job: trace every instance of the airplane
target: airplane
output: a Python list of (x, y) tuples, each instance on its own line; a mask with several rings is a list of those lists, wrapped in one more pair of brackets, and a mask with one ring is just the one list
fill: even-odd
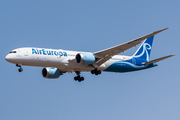
[[(42, 74), (44, 78), (59, 78), (60, 75), (62, 75), (67, 72), (70, 73), (74, 72), (78, 75), (74, 77), (75, 82), (76, 81), (80, 82), (84, 80), (84, 77), (80, 76), (81, 71), (82, 72), (90, 72), (93, 74), (97, 75), (101, 74), (101, 71), (112, 72), (129, 72), (134, 71), (141, 70), (157, 66), (156, 62), (166, 59), (175, 55), (171, 55), (163, 57), (153, 60), (150, 61), (150, 55), (152, 47), (153, 40), (155, 35), (169, 28), (165, 28), (151, 33), (141, 37), (122, 44), (103, 50), (95, 52), (86, 52), (72, 51), (60, 49), (51, 49), (31, 47), (25, 47), (12, 50), (5, 58), (6, 61), (11, 63), (16, 64), (17, 67), (19, 67), (18, 71), (23, 72), (22, 65), (31, 66), (35, 66), (44, 67), (42, 70)], [(132, 56), (118, 55), (118, 54), (123, 52), (139, 44), (142, 43), (136, 52)]]

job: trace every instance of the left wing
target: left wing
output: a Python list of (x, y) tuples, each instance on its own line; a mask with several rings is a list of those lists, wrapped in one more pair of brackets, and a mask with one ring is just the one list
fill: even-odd
[(96, 58), (98, 58), (94, 65), (95, 66), (99, 66), (103, 64), (105, 62), (113, 57), (113, 56), (125, 51), (126, 50), (135, 46), (141, 43), (141, 41), (142, 41), (148, 38), (161, 32), (169, 28), (169, 27), (167, 28), (153, 32), (149, 34), (136, 39), (125, 43), (114, 47), (110, 48), (100, 51), (93, 53)]

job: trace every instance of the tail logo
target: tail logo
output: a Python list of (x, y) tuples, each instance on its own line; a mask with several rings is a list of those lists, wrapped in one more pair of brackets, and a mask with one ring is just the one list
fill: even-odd
[(149, 60), (150, 54), (151, 48), (152, 48), (150, 44), (146, 43), (143, 44), (143, 45), (134, 57), (138, 58), (142, 58), (147, 60), (148, 62)]

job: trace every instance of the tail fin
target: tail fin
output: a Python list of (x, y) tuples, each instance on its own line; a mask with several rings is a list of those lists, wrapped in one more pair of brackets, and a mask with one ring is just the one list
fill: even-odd
[(154, 36), (150, 36), (152, 37), (147, 38), (141, 45), (138, 49), (133, 56), (134, 58), (138, 58), (143, 59), (147, 61), (149, 61), (151, 51), (152, 47), (152, 43), (153, 43)]

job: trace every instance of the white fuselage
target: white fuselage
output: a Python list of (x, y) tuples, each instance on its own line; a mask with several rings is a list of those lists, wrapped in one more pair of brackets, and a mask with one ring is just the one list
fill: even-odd
[[(31, 66), (50, 67), (58, 68), (60, 70), (65, 72), (84, 71), (90, 71), (94, 69), (94, 67), (93, 66), (83, 65), (76, 63), (75, 58), (76, 55), (82, 52), (75, 51), (71, 51), (59, 49), (53, 49), (37, 48), (33, 48), (27, 47), (25, 48), (20, 48), (16, 49), (11, 52), (6, 56), (6, 60), (11, 63), (18, 64), (18, 63), (24, 65)], [(100, 66), (97, 68), (102, 71), (109, 67), (112, 63), (119, 61), (127, 60), (131, 58), (132, 57), (117, 55), (115, 55), (109, 60), (104, 63)], [(85, 53), (90, 53), (88, 52), (87, 52)]]

